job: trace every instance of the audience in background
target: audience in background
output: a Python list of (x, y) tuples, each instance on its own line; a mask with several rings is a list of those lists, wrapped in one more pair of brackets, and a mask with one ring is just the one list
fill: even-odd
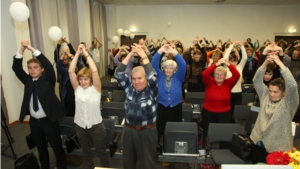
[(105, 69), (103, 62), (103, 57), (100, 56), (100, 49), (102, 46), (102, 44), (95, 36), (94, 39), (92, 42), (92, 46), (90, 48), (90, 52), (92, 55), (92, 57), (97, 68), (98, 72), (98, 73), (100, 77), (101, 78), (105, 76)]
[(252, 48), (248, 48), (246, 49), (247, 55), (247, 61), (244, 67), (242, 75), (243, 75), (243, 79), (244, 79), (243, 83), (246, 84), (251, 84), (253, 83), (252, 80), (254, 76), (258, 66), (258, 62), (256, 58), (253, 57), (254, 50)]
[(206, 52), (203, 47), (202, 49), (201, 47), (201, 51), (198, 49), (194, 50), (193, 55), (193, 61), (192, 59), (188, 65), (187, 64), (186, 80), (188, 84), (187, 92), (203, 92), (205, 91), (205, 87), (203, 82), (202, 79), (202, 72), (204, 71), (205, 67)]
[[(109, 167), (109, 162), (108, 155), (106, 151), (106, 130), (104, 124), (102, 123), (102, 119), (100, 107), (101, 91), (101, 81), (98, 72), (97, 68), (93, 60), (88, 53), (84, 45), (80, 44), (74, 57), (70, 65), (69, 70), (69, 74), (71, 83), (75, 92), (76, 109), (74, 121), (76, 125), (76, 131), (79, 142), (82, 148), (84, 165), (86, 169), (92, 169), (95, 167), (93, 161), (93, 153), (92, 148), (94, 147), (100, 159), (102, 167)], [(89, 68), (86, 67), (81, 69), (76, 75), (75, 71), (79, 56), (85, 57), (89, 64)]]
[[(60, 57), (60, 58), (57, 62), (56, 67), (59, 74), (61, 78), (60, 87), (60, 95), (61, 101), (67, 112), (67, 114), (66, 116), (74, 117), (75, 113), (75, 99), (74, 90), (71, 84), (68, 72), (69, 66), (69, 64), (74, 56), (73, 55), (69, 53), (69, 49), (65, 47), (64, 52)], [(83, 66), (79, 60), (78, 61), (76, 67), (76, 73), (79, 69), (80, 71), (83, 67)]]
[[(242, 75), (243, 69), (247, 61), (247, 56), (246, 51), (244, 47), (239, 41), (235, 41), (234, 43), (230, 45), (228, 49), (226, 51), (224, 57), (227, 61), (228, 60), (231, 65), (235, 66), (240, 75), (239, 79), (231, 90), (230, 102), (231, 108), (231, 117), (233, 117), (233, 114), (235, 105), (241, 105), (242, 101), (242, 81), (243, 77)], [(236, 48), (233, 47), (237, 47), (240, 46), (242, 53), (242, 55), (241, 60), (239, 54)], [(232, 73), (227, 68), (226, 78), (228, 78), (232, 77)]]

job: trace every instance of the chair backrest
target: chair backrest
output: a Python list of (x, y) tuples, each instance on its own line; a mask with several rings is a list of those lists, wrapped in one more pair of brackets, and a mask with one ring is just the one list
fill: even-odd
[(112, 107), (117, 108), (124, 109), (124, 102), (105, 102), (107, 101), (103, 102), (102, 108), (107, 108)]
[(251, 112), (251, 109), (249, 108), (252, 108), (246, 105), (235, 105), (234, 110), (234, 117), (239, 120), (246, 120), (248, 119)]
[(205, 92), (187, 92), (185, 95), (185, 102), (188, 103), (194, 104), (198, 104), (200, 105), (200, 109), (201, 111), (201, 107), (204, 102)]
[(103, 122), (104, 123), (106, 130), (106, 140), (107, 148), (109, 148), (109, 143), (113, 140), (115, 132), (115, 129), (114, 120), (110, 119), (103, 119), (102, 123)]
[(182, 104), (182, 118), (184, 121), (185, 122), (191, 122), (192, 120), (193, 112), (192, 105), (188, 103), (186, 104)]
[(300, 126), (296, 126), (294, 139), (300, 139)]
[(175, 153), (175, 142), (187, 142), (188, 146), (187, 153), (190, 154), (196, 154), (198, 150), (197, 151), (198, 135), (198, 131), (197, 124), (193, 122), (167, 122), (166, 125), (165, 129), (164, 142), (164, 149), (166, 153)]
[(105, 119), (109, 119), (110, 116), (117, 116), (118, 118), (118, 124), (119, 126), (122, 122), (124, 117), (124, 107), (123, 109), (114, 107), (106, 107), (102, 109), (101, 114), (104, 120)]
[(251, 102), (253, 102), (254, 98), (254, 93), (242, 93), (242, 101), (241, 105), (246, 105)]
[(123, 90), (113, 90), (112, 95), (112, 101), (120, 102), (124, 102), (125, 100), (125, 94)]
[(102, 90), (107, 90), (111, 92), (114, 90), (118, 90), (118, 83), (104, 82), (102, 82)]
[(60, 130), (61, 135), (67, 135), (65, 136), (69, 137), (73, 135), (76, 134), (74, 119), (74, 117), (65, 117), (59, 122)]
[(207, 136), (210, 143), (215, 142), (224, 141), (231, 142), (232, 140), (232, 135), (233, 133), (237, 133), (240, 134), (241, 132), (240, 126), (239, 124), (227, 123), (210, 123), (209, 126), (208, 130), (208, 134)]
[(108, 90), (101, 90), (101, 101), (105, 101), (107, 97), (108, 98), (109, 97), (108, 92)]

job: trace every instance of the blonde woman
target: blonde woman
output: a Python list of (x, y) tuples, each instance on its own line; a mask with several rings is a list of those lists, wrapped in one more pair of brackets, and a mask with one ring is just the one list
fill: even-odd
[[(109, 167), (109, 162), (106, 150), (106, 133), (104, 124), (102, 122), (102, 118), (100, 109), (101, 87), (101, 83), (97, 69), (95, 64), (93, 60), (89, 55), (84, 45), (80, 44), (76, 53), (71, 63), (69, 68), (69, 72), (70, 80), (75, 92), (75, 98), (76, 108), (74, 121), (76, 124), (76, 130), (80, 145), (81, 145), (84, 159), (85, 169), (94, 169), (93, 156), (92, 148), (95, 148), (100, 159), (102, 167)], [(90, 68), (85, 67), (80, 70), (76, 76), (75, 71), (76, 64), (79, 56), (85, 57), (88, 63)]]

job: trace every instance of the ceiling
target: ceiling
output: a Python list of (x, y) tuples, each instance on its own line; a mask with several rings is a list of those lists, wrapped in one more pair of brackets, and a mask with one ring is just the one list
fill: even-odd
[(300, 5), (300, 0), (225, 0), (225, 2), (214, 2), (220, 0), (95, 0), (103, 4), (113, 4), (119, 6), (146, 5), (178, 5), (197, 4), (214, 4), (231, 5), (235, 4), (242, 5)]

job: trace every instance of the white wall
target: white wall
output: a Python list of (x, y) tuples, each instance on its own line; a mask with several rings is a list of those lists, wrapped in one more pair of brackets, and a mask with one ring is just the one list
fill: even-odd
[[(116, 27), (112, 24), (108, 25), (108, 30), (111, 29), (115, 30), (118, 28), (128, 29), (132, 26), (136, 26), (138, 32), (148, 32), (149, 38), (156, 40), (165, 36), (168, 39), (181, 39), (185, 46), (190, 45), (195, 36), (204, 37), (215, 42), (220, 38), (224, 41), (230, 38), (234, 40), (238, 39), (242, 41), (249, 37), (254, 41), (255, 39), (259, 39), (261, 43), (267, 39), (274, 40), (274, 33), (287, 33), (288, 27), (293, 27), (300, 31), (299, 13), (300, 5), (287, 6), (269, 5), (185, 5), (148, 5), (144, 6), (116, 6)], [(111, 14), (107, 14), (107, 20), (113, 20), (112, 11), (107, 10)], [(167, 27), (167, 21), (172, 23), (171, 27)]]
[[(29, 39), (28, 24), (27, 22), (21, 25), (17, 22), (14, 22), (9, 13), (9, 7), (13, 1), (1, 1), (1, 59), (1, 63), (2, 83), (4, 91), (4, 95), (6, 99), (9, 117), (9, 121), (10, 123), (19, 119), (19, 114), (23, 96), (23, 86), (21, 82), (17, 78), (13, 72), (12, 68), (13, 58), (20, 46), (21, 39)], [(26, 65), (25, 59), (31, 58), (31, 52), (25, 52), (24, 57), (23, 66)], [(25, 0), (19, 1), (25, 3)]]

